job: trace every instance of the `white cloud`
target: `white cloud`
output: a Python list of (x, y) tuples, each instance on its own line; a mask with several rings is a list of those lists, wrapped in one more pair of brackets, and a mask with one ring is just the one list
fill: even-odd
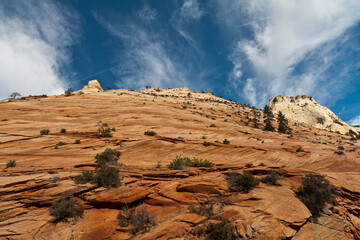
[(155, 9), (151, 9), (148, 5), (144, 5), (143, 9), (138, 12), (138, 14), (139, 18), (145, 21), (151, 21), (156, 19), (157, 15), (157, 11)]
[(0, 98), (7, 98), (13, 92), (18, 92), (23, 95), (36, 94), (54, 94), (63, 93), (66, 82), (61, 76), (59, 70), (64, 63), (69, 60), (69, 55), (66, 49), (73, 44), (76, 37), (72, 34), (77, 21), (76, 15), (72, 10), (52, 1), (42, 1), (20, 0), (18, 1), (1, 1), (0, 6), (0, 80), (1, 84), (0, 93)]
[[(292, 0), (283, 1), (279, 0), (266, 1), (268, 0), (240, 1), (221, 0), (217, 2), (219, 9), (219, 18), (231, 33), (237, 36), (239, 40), (233, 49), (230, 59), (234, 65), (234, 70), (240, 64), (246, 63), (253, 72), (252, 84), (255, 88), (247, 99), (253, 104), (261, 106), (271, 97), (281, 94), (295, 95), (300, 94), (306, 94), (313, 95), (323, 102), (334, 100), (334, 96), (340, 97), (341, 87), (345, 87), (345, 80), (342, 73), (338, 76), (330, 76), (326, 74), (338, 56), (334, 54), (335, 44), (346, 40), (344, 35), (348, 29), (360, 20), (360, 2), (355, 0), (306, 0), (302, 1)], [(248, 82), (242, 82), (243, 89), (248, 88)], [(229, 81), (235, 81), (231, 77)], [(251, 30), (245, 28), (250, 26)]]
[[(178, 61), (177, 56), (173, 53), (173, 49), (169, 46), (169, 42), (165, 35), (160, 35), (161, 29), (152, 30), (152, 26), (142, 23), (133, 18), (127, 18), (123, 17), (123, 24), (116, 24), (111, 23), (94, 13), (93, 14), (94, 18), (107, 30), (121, 41), (123, 48), (121, 51), (115, 53), (115, 57), (120, 66), (112, 71), (121, 79), (117, 84), (118, 87), (133, 88), (139, 89), (149, 85), (156, 87), (181, 87), (187, 84), (184, 76), (189, 72)], [(157, 23), (153, 23), (155, 27)]]
[(198, 0), (185, 0), (185, 1), (180, 10), (180, 15), (185, 18), (187, 18), (200, 19), (203, 15), (205, 13), (201, 10), (197, 1)]
[(355, 126), (359, 126), (360, 124), (360, 115), (357, 116), (349, 121), (349, 125)]

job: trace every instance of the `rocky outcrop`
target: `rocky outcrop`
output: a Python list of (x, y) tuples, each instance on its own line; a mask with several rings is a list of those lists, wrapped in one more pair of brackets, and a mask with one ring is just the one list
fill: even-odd
[(93, 80), (89, 81), (87, 85), (82, 88), (81, 90), (77, 91), (77, 93), (81, 92), (85, 94), (95, 93), (102, 92), (103, 92), (103, 90), (101, 86), (98, 81), (99, 80)]
[[(0, 234), (0, 239), (20, 240), (25, 239), (75, 239), (79, 240), (106, 239), (186, 239), (203, 240), (207, 237), (198, 233), (211, 223), (219, 223), (224, 217), (232, 225), (237, 235), (242, 239), (360, 239), (360, 142), (350, 141), (350, 137), (312, 128), (301, 127), (291, 123), (292, 135), (267, 132), (254, 128), (249, 120), (254, 116), (253, 110), (247, 106), (204, 93), (197, 93), (183, 87), (182, 89), (149, 89), (138, 91), (119, 89), (92, 94), (19, 99), (0, 104)], [(317, 222), (311, 220), (311, 214), (308, 209), (298, 198), (296, 193), (302, 183), (301, 177), (310, 172), (323, 175), (329, 180), (336, 190), (336, 205), (328, 204)], [(92, 183), (76, 184), (74, 178), (86, 170), (95, 171), (94, 157), (107, 148), (115, 149), (122, 152), (117, 168), (121, 179), (121, 187), (108, 189)], [(147, 233), (131, 234), (132, 226), (120, 226), (117, 216), (125, 206), (137, 211), (144, 208), (157, 222)], [(272, 170), (279, 171), (280, 178), (275, 186), (261, 182), (248, 193), (235, 192), (226, 180), (233, 172), (240, 173), (249, 172), (259, 179), (264, 178)], [(74, 197), (83, 211), (83, 216), (66, 222), (55, 222), (49, 211), (53, 202), (68, 196)], [(211, 161), (215, 165), (211, 168), (199, 167), (187, 167), (177, 170), (170, 169), (169, 165), (177, 155)], [(100, 120), (117, 129), (110, 138), (99, 137), (97, 124)], [(49, 135), (39, 135), (41, 129), (50, 129)], [(156, 132), (157, 136), (148, 136), (143, 133), (148, 130)], [(6, 168), (7, 162), (16, 160), (16, 166)]]
[(313, 127), (320, 129), (324, 129), (330, 131), (339, 132), (343, 134), (353, 131), (354, 133), (358, 133), (357, 129), (348, 125), (347, 123), (343, 121), (337, 116), (329, 109), (317, 103), (313, 97), (308, 97), (305, 95), (293, 97), (283, 96), (278, 96), (269, 100), (269, 106), (273, 113), (277, 113), (281, 111), (289, 121), (295, 123)]

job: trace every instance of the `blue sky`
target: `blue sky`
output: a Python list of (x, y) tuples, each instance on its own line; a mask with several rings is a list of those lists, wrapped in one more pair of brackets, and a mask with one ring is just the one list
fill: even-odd
[(42, 1), (30, 0), (0, 0), (0, 98), (5, 98), (16, 91), (25, 96), (31, 94), (59, 94), (68, 88), (79, 89), (90, 80), (97, 78), (103, 87), (141, 89), (148, 85), (155, 87), (188, 87), (197, 91), (212, 91), (219, 96), (262, 108), (271, 97), (283, 94), (292, 96), (302, 94), (312, 96), (320, 103), (330, 108), (344, 120), (354, 124), (360, 124), (360, 2), (356, 0), (255, 0), (251, 1), (231, 0), (109, 0), (105, 1), (85, 0)]

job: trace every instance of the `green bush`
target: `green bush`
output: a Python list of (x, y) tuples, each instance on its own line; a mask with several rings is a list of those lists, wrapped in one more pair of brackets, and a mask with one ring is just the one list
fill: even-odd
[(61, 146), (66, 145), (66, 143), (61, 141), (60, 140), (57, 144), (57, 146)]
[(268, 175), (262, 178), (261, 181), (264, 183), (271, 185), (277, 185), (277, 182), (280, 178), (280, 176), (278, 172), (274, 170), (271, 170), (268, 174)]
[(148, 130), (144, 132), (144, 135), (151, 136), (157, 136), (157, 133), (153, 131)]
[(226, 139), (224, 139), (223, 142), (223, 144), (231, 144), (229, 143), (231, 142)]
[(145, 208), (140, 209), (139, 211), (135, 213), (135, 209), (134, 208), (130, 209), (126, 206), (122, 209), (122, 213), (119, 213), (118, 217), (119, 223), (118, 221), (119, 226), (124, 227), (131, 225), (131, 233), (135, 235), (138, 233), (143, 233), (148, 231), (152, 228), (151, 227), (156, 225), (156, 223), (153, 216), (152, 216), (147, 212)]
[(223, 219), (221, 222), (217, 223), (212, 223), (208, 224), (205, 231), (206, 235), (206, 240), (232, 240), (239, 239), (239, 238), (235, 233), (233, 228), (234, 227), (230, 225), (227, 220)]
[(97, 165), (96, 169), (97, 168), (106, 166), (110, 164), (115, 165), (117, 165), (117, 162), (120, 156), (121, 156), (121, 152), (114, 149), (108, 148), (106, 148), (104, 152), (100, 153), (95, 156), (95, 162)]
[(78, 139), (76, 140), (75, 140), (74, 144), (80, 144), (82, 142)]
[(50, 132), (50, 130), (48, 129), (42, 129), (40, 132), (41, 135), (48, 135)]
[(82, 174), (79, 175), (74, 178), (75, 183), (80, 184), (85, 184), (89, 182), (94, 183), (96, 180), (96, 176), (94, 172), (93, 171), (85, 170), (87, 171), (83, 171)]
[(64, 92), (65, 96), (71, 96), (73, 92), (73, 89), (72, 88), (68, 88), (65, 92), (65, 94)]
[(65, 221), (69, 218), (74, 218), (77, 220), (78, 217), (83, 215), (83, 211), (82, 210), (74, 198), (62, 198), (58, 201), (53, 203), (51, 208), (50, 209), (50, 215), (54, 217), (55, 222), (61, 221)]
[(60, 133), (66, 133), (66, 129), (62, 128), (60, 131)]
[(198, 159), (194, 157), (191, 160), (189, 157), (185, 157), (179, 156), (177, 155), (174, 160), (170, 163), (169, 168), (177, 170), (181, 170), (185, 168), (185, 166), (194, 167), (213, 167), (214, 165), (213, 163), (205, 159), (206, 160), (200, 159)]
[(214, 206), (213, 204), (209, 204), (207, 205), (203, 203), (200, 203), (198, 206), (192, 205), (189, 206), (189, 210), (192, 212), (196, 213), (200, 215), (206, 216), (207, 218), (211, 218), (214, 214), (213, 209), (214, 211)]
[(116, 130), (113, 126), (113, 128), (109, 128), (111, 127), (106, 123), (102, 123), (102, 121), (100, 121), (96, 124), (98, 125), (98, 130), (101, 136), (105, 138), (109, 138), (113, 136), (112, 132), (116, 132)]
[(305, 175), (302, 179), (302, 186), (297, 193), (298, 198), (302, 201), (313, 215), (315, 218), (319, 215), (326, 203), (333, 203), (334, 201), (332, 194), (332, 188), (328, 180), (326, 180), (323, 176), (315, 175), (310, 173)]
[(254, 177), (251, 173), (247, 172), (244, 172), (242, 175), (237, 173), (230, 173), (227, 178), (227, 182), (237, 191), (239, 192), (243, 192), (247, 193), (248, 192), (259, 184), (260, 180)]
[(16, 165), (16, 161), (14, 160), (9, 160), (6, 165), (6, 168), (15, 167)]
[(119, 170), (115, 168), (111, 167), (103, 167), (97, 171), (96, 174), (96, 182), (99, 187), (103, 186), (109, 188), (115, 188), (121, 186), (121, 180), (119, 174)]
[(211, 143), (206, 141), (205, 141), (201, 144), (206, 147), (211, 146)]

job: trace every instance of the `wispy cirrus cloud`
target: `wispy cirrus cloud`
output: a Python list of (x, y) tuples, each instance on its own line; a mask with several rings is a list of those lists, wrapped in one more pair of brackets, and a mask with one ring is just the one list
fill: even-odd
[(349, 124), (353, 126), (360, 126), (360, 115), (359, 115), (355, 117), (349, 121)]
[[(263, 0), (247, 1), (238, 1), (224, 0), (217, 2), (219, 23), (226, 27), (232, 34), (238, 38), (232, 49), (232, 54), (228, 57), (234, 66), (232, 73), (240, 71), (244, 74), (229, 74), (229, 81), (232, 86), (238, 86), (235, 90), (238, 94), (243, 96), (254, 105), (263, 106), (270, 97), (281, 94), (293, 95), (300, 94), (314, 95), (321, 102), (330, 103), (337, 100), (346, 86), (347, 81), (346, 74), (355, 66), (346, 66), (341, 70), (335, 71), (331, 68), (343, 59), (346, 54), (344, 45), (354, 44), (348, 32), (351, 27), (358, 23), (360, 16), (360, 2), (351, 0), (345, 1), (331, 0), (281, 1), (277, 0), (267, 1)], [(239, 69), (239, 65), (244, 67)]]
[(200, 19), (204, 14), (203, 9), (202, 11), (197, 0), (185, 0), (180, 10), (180, 16), (182, 16), (184, 18)]
[[(122, 17), (123, 23), (115, 23), (99, 16), (93, 11), (93, 15), (97, 22), (107, 30), (114, 36), (121, 41), (122, 49), (115, 53), (115, 61), (119, 63), (119, 67), (115, 68), (113, 71), (121, 80), (116, 84), (120, 87), (133, 88), (142, 88), (146, 85), (161, 87), (178, 87), (188, 85), (185, 76), (188, 72), (176, 54), (171, 43), (167, 37), (166, 32), (162, 32), (156, 22), (156, 14), (149, 14), (152, 16), (150, 20), (154, 21), (151, 25), (143, 22), (144, 18), (143, 16), (144, 8), (134, 16)], [(156, 10), (147, 7), (146, 11), (152, 13), (156, 13)], [(149, 20), (148, 16), (145, 20)]]
[(36, 94), (55, 94), (62, 93), (67, 83), (60, 73), (62, 67), (70, 58), (69, 48), (75, 43), (78, 36), (75, 34), (79, 20), (77, 13), (61, 4), (53, 1), (46, 1), (23, 0), (15, 1), (5, 0), (0, 2), (0, 80), (1, 78), (0, 98), (6, 98), (11, 93), (16, 91), (23, 95)]

